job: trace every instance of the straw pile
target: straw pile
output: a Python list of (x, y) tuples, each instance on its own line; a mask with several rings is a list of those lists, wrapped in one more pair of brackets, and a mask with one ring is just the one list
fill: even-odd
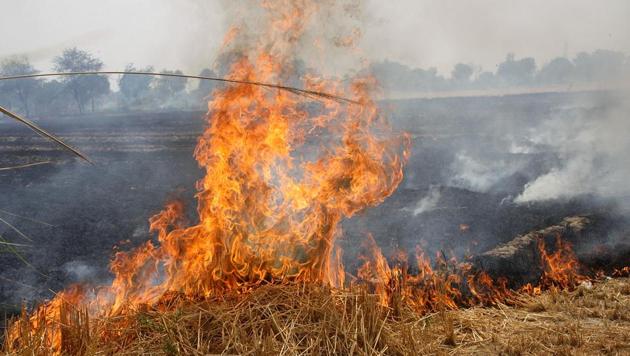
[[(154, 354), (173, 355), (180, 354), (203, 355), (220, 353), (264, 355), (291, 354), (345, 354), (368, 355), (384, 354), (403, 355), (432, 354), (541, 354), (550, 353), (559, 354), (630, 353), (630, 278), (620, 278), (581, 286), (572, 292), (551, 290), (536, 297), (523, 296), (517, 307), (498, 306), (491, 308), (478, 307), (444, 311), (422, 316), (407, 310), (403, 305), (387, 308), (379, 306), (377, 298), (362, 291), (336, 291), (321, 287), (300, 285), (275, 285), (261, 287), (246, 295), (226, 297), (220, 300), (184, 301), (175, 296), (152, 308), (144, 308), (123, 316), (97, 320), (90, 320), (85, 313), (68, 307), (62, 314), (63, 330), (62, 341), (64, 354)], [(13, 353), (25, 355), (46, 354), (50, 351), (41, 345), (41, 330), (23, 330), (23, 335), (30, 334)]]

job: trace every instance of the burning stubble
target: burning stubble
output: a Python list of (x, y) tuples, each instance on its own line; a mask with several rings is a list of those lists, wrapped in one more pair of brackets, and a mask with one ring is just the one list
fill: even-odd
[[(358, 12), (356, 2), (284, 1), (263, 1), (231, 28), (223, 45), (222, 65), (228, 79), (270, 83), (300, 81), (300, 87), (350, 98), (362, 105), (348, 105), (335, 101), (308, 101), (286, 92), (236, 82), (216, 89), (209, 104), (207, 128), (199, 139), (194, 155), (205, 175), (197, 183), (197, 222), (186, 223), (185, 203), (173, 200), (149, 220), (150, 230), (157, 235), (157, 241), (150, 241), (129, 252), (118, 252), (110, 266), (115, 280), (107, 286), (74, 285), (15, 324), (7, 334), (9, 349), (28, 348), (32, 335), (38, 335), (46, 350), (56, 353), (71, 352), (74, 340), (89, 339), (90, 327), (80, 328), (87, 336), (69, 329), (67, 325), (87, 325), (89, 319), (111, 320), (117, 327), (96, 335), (104, 340), (115, 340), (121, 350), (125, 345), (128, 316), (140, 312), (137, 322), (141, 330), (163, 327), (146, 316), (148, 309), (173, 311), (204, 301), (261, 299), (244, 307), (245, 313), (264, 315), (284, 308), (273, 303), (283, 299), (330, 301), (331, 310), (344, 310), (340, 318), (368, 320), (368, 325), (361, 325), (366, 349), (377, 346), (386, 321), (403, 320), (410, 310), (417, 314), (438, 312), (442, 315), (447, 345), (457, 344), (454, 322), (445, 313), (460, 306), (520, 304), (521, 292), (538, 296), (544, 288), (572, 288), (585, 280), (571, 246), (558, 236), (554, 253), (542, 239), (536, 240), (535, 249), (543, 274), (536, 284), (528, 284), (519, 291), (511, 290), (505, 278), (495, 279), (468, 262), (461, 263), (440, 250), (433, 259), (421, 249), (396, 251), (389, 260), (371, 236), (366, 237), (360, 267), (346, 271), (336, 239), (341, 235), (339, 224), (365, 209), (380, 204), (399, 187), (410, 150), (408, 135), (395, 133), (374, 101), (375, 80), (368, 76), (358, 76), (342, 82), (324, 78), (314, 70), (296, 75), (298, 55), (315, 42), (317, 50), (347, 51), (351, 56), (359, 53), (352, 48), (359, 33), (351, 26), (348, 33), (330, 35), (322, 17)], [(416, 216), (435, 210), (441, 199), (441, 191), (435, 186), (413, 211)], [(66, 269), (80, 280), (93, 272), (81, 264), (68, 264)], [(484, 177), (475, 186), (486, 190), (497, 181), (473, 164), (472, 169)], [(469, 232), (470, 225), (460, 224), (461, 234)], [(173, 353), (174, 346), (167, 342), (164, 353)]]
[[(62, 293), (40, 309), (51, 322), (61, 317), (63, 303), (84, 304), (93, 316), (116, 315), (143, 304), (155, 304), (171, 293), (180, 293), (193, 299), (237, 291), (245, 292), (265, 283), (308, 282), (344, 287), (340, 278), (342, 267), (334, 249), (340, 221), (367, 207), (379, 204), (394, 191), (400, 182), (408, 148), (405, 137), (393, 133), (371, 97), (375, 82), (371, 77), (358, 77), (345, 84), (312, 75), (304, 75), (303, 87), (353, 98), (362, 105), (348, 105), (326, 100), (308, 105), (290, 93), (242, 84), (228, 85), (217, 90), (209, 104), (208, 125), (195, 150), (195, 157), (206, 174), (197, 184), (198, 224), (187, 227), (183, 222), (183, 205), (176, 202), (168, 204), (164, 210), (150, 219), (150, 229), (158, 234), (158, 245), (149, 242), (129, 253), (118, 252), (111, 264), (114, 279), (111, 286), (98, 287), (92, 291), (84, 287), (74, 288)], [(283, 1), (263, 3), (258, 11), (265, 20), (255, 26), (242, 26), (231, 32), (224, 49), (236, 54), (229, 65), (228, 79), (266, 82), (279, 82), (291, 75), (292, 63), (315, 14), (334, 4)], [(48, 334), (53, 350), (59, 350), (60, 337), (53, 331)], [(17, 329), (9, 333), (17, 339)]]

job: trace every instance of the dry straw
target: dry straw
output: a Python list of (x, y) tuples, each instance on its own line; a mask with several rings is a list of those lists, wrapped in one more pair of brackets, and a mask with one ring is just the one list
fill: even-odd
[[(537, 297), (523, 296), (517, 306), (498, 305), (492, 308), (476, 307), (420, 315), (401, 305), (389, 308), (379, 305), (378, 298), (362, 290), (340, 291), (318, 286), (293, 284), (263, 286), (245, 295), (228, 295), (210, 300), (193, 301), (176, 295), (153, 307), (140, 307), (123, 315), (98, 319), (89, 317), (85, 310), (71, 305), (63, 306), (60, 317), (63, 353), (75, 355), (112, 354), (130, 355), (145, 354), (176, 355), (238, 354), (247, 355), (333, 355), (512, 354), (533, 355), (544, 354), (589, 355), (597, 353), (624, 354), (630, 352), (630, 279), (615, 279), (580, 287), (573, 292), (550, 290)], [(19, 355), (48, 354), (51, 350), (42, 342), (45, 329), (33, 329), (25, 312), (14, 327), (22, 334), (17, 344), (5, 346), (7, 352)]]

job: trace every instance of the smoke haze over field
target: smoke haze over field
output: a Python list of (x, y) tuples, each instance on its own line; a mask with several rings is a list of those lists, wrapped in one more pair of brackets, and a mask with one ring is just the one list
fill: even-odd
[[(549, 147), (558, 154), (562, 163), (545, 174), (526, 184), (524, 190), (514, 201), (523, 202), (571, 197), (582, 194), (594, 194), (605, 197), (614, 197), (624, 200), (630, 193), (628, 178), (630, 174), (630, 140), (627, 135), (630, 130), (630, 103), (625, 99), (615, 105), (570, 115), (566, 113), (529, 130), (529, 140), (533, 145)], [(628, 93), (622, 93), (623, 97), (627, 97)]]
[[(630, 2), (623, 0), (594, 1), (580, 0), (569, 1), (553, 0), (511, 1), (485, 0), (472, 2), (433, 0), (376, 1), (369, 0), (361, 19), (365, 22), (362, 45), (369, 60), (392, 59), (412, 66), (435, 67), (446, 76), (457, 62), (473, 63), (491, 71), (510, 51), (519, 56), (533, 56), (540, 64), (565, 54), (572, 57), (579, 51), (592, 51), (600, 47), (630, 53), (630, 23), (626, 20), (630, 10)], [(90, 51), (103, 59), (108, 69), (122, 69), (130, 61), (140, 66), (153, 65), (157, 68), (176, 68), (195, 73), (211, 63), (221, 43), (229, 20), (220, 1), (190, 0), (181, 1), (163, 0), (81, 0), (67, 0), (51, 1), (23, 0), (4, 3), (3, 8), (4, 17), (0, 27), (2, 45), (0, 57), (18, 54), (29, 55), (37, 68), (44, 70), (50, 68), (50, 59), (64, 48), (78, 46)]]

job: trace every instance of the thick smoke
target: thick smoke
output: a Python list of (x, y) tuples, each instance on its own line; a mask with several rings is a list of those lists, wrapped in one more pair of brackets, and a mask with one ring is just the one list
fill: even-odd
[[(307, 16), (302, 16), (297, 13), (293, 16), (304, 18), (304, 23), (300, 24), (302, 30), (294, 34), (295, 38), (289, 40), (294, 61), (288, 69), (298, 76), (306, 73), (340, 77), (353, 73), (367, 64), (358, 47), (366, 20), (364, 0), (328, 0), (316, 2), (298, 0), (291, 6), (305, 12)], [(234, 27), (226, 29), (224, 45), (218, 52), (219, 56), (214, 60), (215, 71), (223, 76), (227, 71), (226, 65), (231, 64), (237, 54), (245, 54), (255, 48), (259, 37), (255, 34), (264, 33), (269, 13), (264, 7), (278, 6), (271, 2), (263, 2), (263, 6), (253, 4), (249, 1), (223, 1), (224, 17), (229, 19)], [(270, 43), (271, 48), (279, 44)]]
[[(448, 150), (451, 155), (449, 169), (440, 184), (483, 193), (491, 192), (504, 194), (506, 199), (518, 204), (537, 202), (564, 201), (575, 198), (599, 198), (623, 203), (624, 199), (630, 192), (626, 178), (630, 173), (630, 138), (626, 135), (630, 130), (630, 104), (627, 91), (596, 91), (568, 95), (550, 94), (510, 99), (514, 102), (501, 106), (499, 99), (493, 102), (497, 105), (489, 111), (488, 117), (460, 125), (479, 137), (451, 142)], [(478, 102), (482, 99), (470, 99)]]
[(486, 192), (505, 178), (514, 174), (524, 168), (523, 162), (519, 161), (504, 159), (495, 160), (490, 157), (473, 157), (464, 150), (457, 153), (451, 167), (455, 173), (448, 182), (450, 185), (480, 192)]
[[(533, 147), (545, 147), (557, 153), (561, 163), (525, 185), (524, 191), (514, 200), (519, 203), (562, 198), (569, 198), (585, 194), (592, 194), (603, 197), (622, 197), (630, 193), (630, 187), (627, 183), (627, 178), (630, 174), (630, 139), (627, 134), (630, 130), (630, 102), (626, 99), (627, 93), (618, 93), (602, 99), (609, 103), (613, 103), (612, 107), (597, 107), (593, 109), (584, 109), (573, 115), (566, 112), (530, 130), (529, 138)], [(606, 104), (599, 101), (598, 105)]]

